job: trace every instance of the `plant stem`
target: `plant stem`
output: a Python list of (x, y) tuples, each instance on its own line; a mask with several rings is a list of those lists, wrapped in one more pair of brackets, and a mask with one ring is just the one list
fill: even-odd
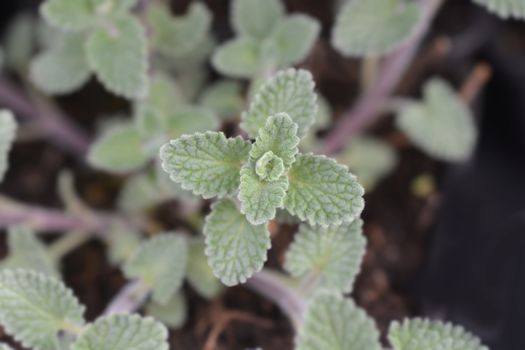
[(128, 282), (110, 302), (104, 311), (104, 315), (109, 315), (119, 313), (132, 313), (136, 311), (143, 305), (147, 298), (151, 290), (150, 288), (146, 286), (139, 280), (133, 280), (135, 281)]
[(65, 256), (71, 252), (91, 239), (91, 236), (83, 232), (69, 232), (61, 237), (56, 241), (51, 244), (48, 251), (53, 260), (58, 262)]
[(346, 112), (336, 124), (332, 132), (327, 135), (325, 144), (321, 151), (324, 154), (334, 154), (342, 148), (348, 139), (368, 126), (377, 119), (382, 105), (393, 92), (410, 65), (429, 27), (443, 0), (419, 0), (423, 13), (423, 17), (415, 31), (411, 40), (398, 50), (387, 57), (379, 74), (379, 78), (371, 88), (359, 98), (353, 107)]

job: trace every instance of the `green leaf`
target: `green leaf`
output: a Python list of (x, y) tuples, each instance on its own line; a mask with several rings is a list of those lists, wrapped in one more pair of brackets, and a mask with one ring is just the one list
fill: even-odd
[(214, 111), (224, 120), (235, 120), (241, 112), (244, 101), (242, 95), (241, 86), (238, 82), (225, 80), (221, 80), (213, 84), (206, 89), (200, 99), (200, 103), (201, 105), (209, 108)]
[(119, 266), (130, 259), (134, 254), (138, 248), (141, 242), (141, 239), (139, 233), (128, 228), (118, 225), (114, 225), (116, 226), (111, 228), (104, 237), (109, 251), (108, 253), (111, 264), (115, 266)]
[(345, 55), (350, 56), (375, 56), (387, 54), (405, 43), (414, 33), (422, 17), (421, 11), (418, 4), (401, 0), (353, 0), (345, 3), (338, 14), (332, 36), (332, 43), (335, 48)]
[(148, 64), (146, 35), (144, 29), (138, 20), (130, 16), (121, 16), (113, 20), (111, 29), (100, 28), (92, 32), (86, 44), (86, 50), (88, 63), (100, 81), (109, 91), (130, 99), (142, 98), (146, 96), (148, 89), (148, 77), (147, 72)]
[(5, 344), (1, 343), (3, 344), (0, 344), (0, 350), (13, 350), (9, 345)]
[(118, 197), (118, 207), (124, 211), (130, 213), (139, 213), (152, 207), (164, 201), (168, 198), (167, 194), (161, 191), (154, 174), (148, 173), (140, 173), (134, 175), (127, 179)]
[(469, 158), (474, 150), (477, 139), (477, 131), (473, 117), (468, 108), (457, 96), (455, 92), (447, 82), (438, 78), (430, 79), (425, 85), (423, 101), (419, 103), (415, 102), (402, 109), (396, 120), (398, 128), (406, 134), (414, 144), (430, 155), (445, 161), (463, 161)]
[(25, 347), (37, 350), (58, 350), (59, 340), (58, 335), (59, 331), (80, 327), (83, 323), (84, 307), (80, 305), (70, 290), (65, 287), (62, 283), (55, 279), (33, 271), (23, 270), (6, 270), (0, 273), (0, 322), (7, 334), (11, 335)]
[(363, 198), (364, 190), (353, 175), (348, 171), (347, 167), (337, 163), (335, 160), (322, 156), (308, 154), (306, 155), (298, 155), (288, 174), (289, 178), (289, 189), (284, 201), (284, 206), (292, 215), (296, 215), (302, 220), (306, 220), (312, 225), (338, 225), (344, 222), (350, 222), (360, 216), (364, 206)]
[(187, 316), (187, 305), (183, 295), (180, 291), (175, 293), (167, 304), (163, 305), (150, 301), (146, 306), (146, 313), (150, 316), (161, 322), (168, 327), (176, 329), (180, 328), (186, 322)]
[(198, 294), (207, 299), (212, 299), (221, 292), (223, 287), (208, 264), (206, 255), (204, 254), (205, 248), (205, 244), (204, 239), (198, 238), (194, 238), (189, 243), (189, 252), (186, 276), (189, 283)]
[(165, 6), (158, 4), (152, 4), (148, 9), (148, 23), (151, 27), (153, 32), (153, 46), (163, 53), (172, 57), (180, 57), (189, 54), (202, 44), (208, 32), (211, 22), (211, 15), (206, 6), (198, 2), (193, 2), (190, 6), (187, 14), (183, 16), (174, 17), (170, 15), (170, 10)]
[(77, 0), (73, 1), (69, 0), (48, 0), (43, 3), (40, 9), (42, 15), (48, 23), (65, 30), (74, 30), (76, 31), (90, 28), (95, 25), (97, 18), (95, 3), (91, 0)]
[(165, 327), (161, 323), (157, 322), (150, 318), (144, 318), (137, 315), (117, 314), (109, 316), (105, 316), (98, 319), (83, 332), (71, 346), (71, 350), (168, 350), (168, 333)]
[(8, 161), (9, 153), (11, 149), (16, 136), (17, 129), (17, 125), (15, 119), (13, 115), (9, 110), (0, 110), (0, 182), (2, 182), (4, 178), (8, 168)]
[(153, 295), (152, 296), (153, 301), (162, 304), (166, 304), (177, 290), (181, 287), (186, 269), (188, 248), (186, 240), (183, 236), (174, 234), (163, 234), (152, 238), (141, 244), (137, 250), (124, 267), (125, 275), (129, 278), (137, 278), (142, 280), (144, 284), (152, 288)]
[(36, 271), (49, 276), (58, 278), (59, 276), (55, 263), (49, 254), (44, 244), (36, 238), (35, 233), (31, 230), (22, 226), (13, 226), (8, 229), (7, 243), (9, 248), (9, 255), (6, 261), (5, 267), (10, 268), (19, 268)]
[(299, 14), (289, 16), (279, 22), (265, 43), (270, 51), (270, 55), (274, 55), (276, 63), (280, 66), (284, 67), (297, 64), (305, 59), (315, 43), (320, 31), (320, 25), (318, 21), (306, 15)]
[[(253, 225), (257, 225), (265, 223), (275, 217), (277, 208), (283, 208), (284, 200), (289, 184), (281, 159), (281, 175), (277, 177), (278, 174), (272, 174), (270, 178), (264, 179), (258, 173), (257, 165), (252, 162), (247, 163), (241, 170), (239, 193), (239, 199), (241, 202), (241, 212), (246, 215), (246, 219)], [(278, 157), (276, 159), (280, 160)]]
[(197, 195), (201, 195), (205, 198), (210, 198), (216, 196), (221, 197), (232, 194), (236, 191), (239, 185), (241, 164), (247, 159), (251, 144), (239, 137), (227, 139), (222, 132), (208, 132), (191, 135), (185, 135), (163, 146), (160, 152), (160, 156), (164, 170), (169, 173), (172, 180), (181, 184), (183, 189), (190, 190)]
[(21, 74), (26, 74), (27, 67), (33, 55), (35, 46), (35, 31), (39, 28), (35, 24), (35, 17), (26, 13), (21, 13), (23, 14), (16, 15), (9, 23), (5, 31), (3, 44), (5, 51), (5, 69), (9, 69)]
[(315, 295), (310, 301), (303, 323), (299, 329), (296, 341), (296, 350), (346, 350), (350, 349), (355, 350), (382, 350), (379, 340), (379, 333), (374, 322), (363, 310), (356, 306), (351, 299), (346, 299), (336, 293), (322, 292)]
[(87, 157), (88, 161), (93, 167), (110, 172), (120, 174), (124, 174), (142, 167), (146, 163), (147, 158), (142, 149), (142, 145), (140, 136), (137, 130), (132, 123), (123, 123), (125, 124), (115, 125), (107, 129), (94, 143), (90, 149)]
[(251, 104), (248, 112), (243, 113), (242, 118), (243, 121), (241, 126), (253, 137), (257, 135), (260, 128), (265, 126), (267, 118), (278, 113), (287, 113), (298, 126), (298, 136), (302, 137), (314, 122), (317, 111), (316, 96), (313, 90), (314, 86), (312, 75), (307, 71), (300, 69), (289, 69), (279, 72), (271, 79), (262, 86)]
[(267, 258), (267, 251), (271, 246), (270, 234), (265, 225), (252, 226), (239, 211), (233, 201), (228, 199), (222, 199), (212, 205), (211, 213), (206, 218), (204, 229), (206, 248), (205, 252), (208, 257), (209, 264), (217, 277), (227, 286), (232, 286), (244, 282), (256, 272), (261, 270)]
[(488, 10), (492, 12), (505, 19), (509, 18), (520, 19), (525, 19), (525, 2), (522, 0), (472, 0), (476, 3), (483, 6)]
[(304, 224), (300, 226), (299, 232), (294, 237), (294, 241), (287, 252), (286, 257), (285, 269), (292, 275), (296, 277), (311, 277), (316, 278), (318, 288), (331, 289), (344, 293), (351, 293), (355, 278), (359, 272), (365, 252), (366, 240), (362, 233), (363, 220), (357, 219), (349, 224), (345, 223), (340, 226), (332, 226), (327, 228), (313, 227)]
[(393, 171), (396, 167), (398, 163), (398, 159), (397, 154), (393, 148), (387, 143), (379, 139), (367, 136), (352, 137), (341, 154), (337, 155), (338, 161), (349, 166), (350, 170), (355, 174), (358, 180), (367, 191), (373, 189), (377, 183)]
[(263, 69), (263, 61), (260, 44), (256, 39), (245, 37), (240, 37), (228, 41), (215, 50), (211, 61), (214, 68), (219, 72), (225, 75), (235, 78), (250, 78), (254, 76)]
[(232, 4), (231, 11), (232, 25), (236, 33), (239, 35), (251, 37), (258, 39), (265, 38), (268, 34), (275, 26), (284, 15), (285, 10), (283, 5), (280, 0), (266, 0), (262, 1), (258, 0), (235, 0)]
[(425, 319), (416, 318), (414, 319), (406, 319), (401, 323), (397, 322), (393, 322), (390, 327), (388, 334), (388, 338), (395, 350), (455, 350), (459, 349), (464, 350), (488, 350), (488, 347), (482, 345), (479, 339), (466, 331), (460, 326), (455, 326), (450, 323), (445, 323), (438, 321), (432, 321)]
[(168, 137), (173, 139), (181, 136), (185, 134), (192, 134), (198, 132), (202, 132), (218, 128), (219, 124), (216, 115), (209, 109), (204, 107), (192, 106), (187, 105), (179, 108), (170, 115), (167, 122), (167, 131)]
[(49, 49), (40, 54), (31, 62), (30, 71), (30, 77), (32, 81), (38, 88), (47, 93), (52, 94), (63, 94), (71, 92), (79, 88), (86, 83), (89, 78), (91, 73), (85, 55), (84, 48), (85, 34), (72, 33), (74, 34), (66, 34), (61, 38), (59, 38), (60, 43), (56, 44)]

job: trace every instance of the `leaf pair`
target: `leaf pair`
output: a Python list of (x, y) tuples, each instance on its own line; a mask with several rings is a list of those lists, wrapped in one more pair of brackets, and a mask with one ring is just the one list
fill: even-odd
[(235, 0), (232, 5), (232, 24), (237, 36), (224, 44), (216, 50), (212, 58), (212, 62), (215, 68), (222, 73), (233, 77), (246, 78), (254, 77), (268, 68), (279, 67), (284, 67), (298, 63), (304, 59), (313, 45), (320, 30), (320, 26), (317, 21), (305, 15), (297, 15), (285, 16), (283, 4), (279, 0)]
[(147, 60), (147, 42), (144, 29), (140, 22), (128, 13), (130, 7), (134, 4), (135, 0), (81, 0), (72, 2), (67, 0), (47, 0), (41, 7), (42, 16), (51, 24), (61, 29), (73, 32), (63, 34), (59, 43), (50, 47), (33, 61), (31, 67), (31, 76), (36, 85), (46, 92), (60, 94), (70, 92), (78, 88), (86, 82), (92, 71), (106, 88), (116, 94), (131, 99), (144, 97), (148, 91)]

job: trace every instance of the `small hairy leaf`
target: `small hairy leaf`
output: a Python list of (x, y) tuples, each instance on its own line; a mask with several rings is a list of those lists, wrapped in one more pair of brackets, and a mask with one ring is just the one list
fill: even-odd
[(305, 59), (313, 46), (320, 32), (320, 25), (318, 21), (306, 15), (299, 14), (297, 15), (292, 15), (280, 21), (275, 28), (270, 36), (265, 43), (270, 51), (269, 55), (273, 54), (277, 65), (282, 66), (287, 66), (299, 63)]
[(113, 20), (111, 29), (100, 28), (92, 32), (86, 44), (87, 59), (91, 68), (95, 73), (97, 77), (108, 90), (116, 94), (130, 99), (141, 98), (145, 97), (148, 91), (147, 58), (147, 42), (144, 29), (138, 20), (130, 16), (124, 15)]
[(503, 18), (525, 19), (525, 2), (522, 0), (472, 0), (476, 3), (483, 6), (492, 12), (498, 15)]
[(139, 213), (160, 203), (167, 199), (167, 194), (162, 192), (154, 175), (150, 173), (140, 173), (134, 175), (127, 179), (118, 197), (118, 207), (128, 213)]
[(416, 318), (414, 319), (406, 319), (401, 323), (397, 322), (393, 322), (390, 327), (388, 334), (388, 338), (395, 350), (488, 350), (488, 347), (482, 345), (479, 339), (467, 332), (461, 326), (455, 326), (449, 323), (445, 323), (438, 321), (432, 321), (425, 319)]
[(424, 87), (424, 100), (420, 103), (414, 103), (403, 109), (397, 119), (397, 126), (409, 137), (412, 142), (430, 155), (446, 161), (464, 161), (470, 157), (474, 149), (477, 138), (477, 131), (473, 117), (465, 104), (456, 96), (455, 92), (449, 84), (437, 77), (428, 81)]
[(374, 322), (363, 310), (356, 306), (352, 300), (343, 298), (340, 294), (326, 292), (322, 292), (316, 294), (310, 301), (303, 323), (300, 328), (296, 340), (296, 350), (317, 350), (321, 349), (326, 350), (382, 350), (379, 340), (379, 333)]
[(189, 252), (187, 268), (187, 279), (190, 285), (203, 297), (207, 299), (212, 299), (221, 291), (223, 286), (217, 278), (208, 264), (206, 255), (204, 254), (205, 248), (205, 244), (204, 239), (198, 238), (194, 238), (189, 243)]
[(110, 172), (120, 174), (126, 173), (137, 169), (143, 166), (148, 159), (142, 149), (141, 138), (136, 128), (130, 123), (126, 123), (113, 126), (109, 128), (94, 142), (89, 151), (87, 159), (90, 164), (95, 167)]
[(166, 304), (177, 290), (181, 287), (186, 269), (188, 249), (186, 239), (182, 236), (174, 234), (163, 234), (152, 238), (142, 243), (124, 267), (124, 272), (128, 278), (136, 278), (140, 279), (148, 286), (152, 288), (153, 295), (152, 296), (153, 301), (162, 304)]
[(373, 189), (377, 183), (390, 173), (397, 166), (398, 160), (396, 152), (389, 144), (379, 139), (367, 136), (352, 137), (341, 154), (337, 155), (338, 161), (348, 166), (354, 175), (355, 174), (359, 182), (367, 190)]
[(294, 241), (287, 252), (286, 257), (285, 269), (295, 277), (305, 277), (309, 276), (318, 278), (318, 288), (329, 289), (344, 293), (351, 293), (356, 275), (359, 273), (365, 252), (366, 240), (362, 233), (362, 220), (356, 219), (351, 224), (346, 223), (339, 226), (332, 226), (327, 228), (313, 227), (304, 224), (300, 226), (299, 232), (294, 236)]
[(211, 61), (214, 68), (222, 74), (236, 78), (250, 78), (256, 75), (263, 67), (263, 60), (261, 52), (260, 43), (255, 39), (247, 37), (240, 37), (228, 41), (215, 50)]
[(169, 138), (176, 138), (181, 136), (184, 134), (192, 134), (196, 132), (203, 132), (212, 129), (216, 129), (219, 125), (216, 115), (209, 109), (204, 107), (190, 106), (183, 106), (172, 112), (167, 121), (167, 131)]
[(284, 16), (284, 7), (280, 0), (266, 0), (262, 1), (258, 0), (234, 0), (232, 4), (231, 11), (232, 25), (236, 33), (240, 35), (261, 39), (267, 36), (269, 32), (271, 32), (280, 19)]
[(91, 73), (86, 58), (84, 49), (85, 33), (72, 33), (63, 35), (59, 43), (54, 45), (49, 49), (40, 54), (31, 62), (30, 71), (30, 78), (37, 87), (43, 91), (50, 94), (63, 94), (71, 92), (81, 87), (89, 78)]
[(239, 211), (233, 201), (228, 199), (222, 199), (212, 205), (211, 213), (206, 218), (204, 229), (206, 248), (205, 252), (208, 257), (209, 263), (215, 275), (227, 286), (231, 286), (244, 282), (256, 272), (261, 270), (267, 258), (267, 251), (271, 246), (270, 235), (265, 225), (252, 226)]
[(183, 189), (191, 190), (197, 195), (201, 195), (205, 198), (210, 198), (216, 196), (220, 197), (234, 193), (239, 186), (241, 164), (247, 159), (251, 144), (239, 137), (227, 139), (222, 132), (208, 132), (191, 135), (185, 135), (161, 147), (160, 155), (163, 169), (168, 173), (173, 181), (181, 184)]
[(386, 54), (397, 48), (410, 38), (422, 17), (420, 8), (417, 4), (403, 0), (353, 0), (345, 3), (338, 15), (332, 35), (332, 45), (342, 53), (349, 56), (374, 56)]
[(211, 16), (206, 6), (198, 2), (192, 2), (186, 15), (176, 17), (170, 16), (170, 10), (165, 6), (153, 3), (148, 9), (148, 23), (151, 25), (153, 33), (153, 46), (157, 48), (162, 52), (171, 57), (180, 57), (190, 53), (198, 47), (204, 40), (211, 24)]
[(211, 109), (219, 115), (223, 120), (233, 120), (238, 117), (242, 108), (244, 102), (242, 96), (241, 86), (238, 82), (225, 80), (223, 80), (209, 86), (204, 92), (200, 99), (201, 105)]
[(37, 350), (55, 350), (59, 348), (58, 332), (73, 327), (80, 327), (83, 323), (84, 307), (80, 305), (70, 290), (65, 287), (62, 283), (55, 279), (33, 271), (25, 270), (6, 270), (0, 273), (0, 322), (7, 333), (11, 335), (25, 347)]
[(186, 301), (181, 291), (179, 291), (173, 295), (167, 304), (162, 305), (151, 301), (146, 306), (146, 313), (150, 316), (161, 322), (165, 325), (170, 328), (178, 329), (186, 322), (187, 314), (187, 308)]
[(8, 168), (8, 157), (13, 143), (16, 136), (17, 126), (15, 119), (13, 115), (9, 110), (0, 110), (0, 182), (3, 180)]
[(115, 315), (105, 316), (98, 319), (84, 331), (71, 346), (71, 350), (168, 350), (168, 334), (167, 330), (161, 323), (157, 322), (150, 318), (143, 318), (138, 315), (116, 314)]
[(239, 199), (241, 202), (241, 212), (245, 214), (247, 219), (251, 224), (256, 225), (262, 224), (274, 218), (276, 214), (276, 209), (283, 207), (283, 203), (288, 187), (288, 179), (284, 171), (281, 159), (281, 174), (277, 178), (276, 173), (270, 176), (262, 177), (257, 172), (257, 165), (252, 162), (247, 163), (241, 170), (239, 193)]
[(35, 237), (35, 233), (31, 230), (22, 226), (13, 226), (8, 228), (8, 234), (7, 241), (9, 249), (9, 255), (6, 261), (6, 267), (11, 268), (20, 268), (35, 271), (53, 277), (60, 277), (55, 264), (55, 263), (49, 254), (44, 244)]
[(130, 259), (138, 248), (141, 242), (141, 239), (139, 233), (128, 228), (115, 225), (104, 237), (109, 250), (109, 259), (112, 264), (116, 266), (119, 266)]
[(259, 130), (265, 126), (268, 117), (280, 113), (287, 113), (298, 126), (297, 136), (302, 137), (314, 122), (317, 111), (316, 96), (313, 90), (314, 86), (312, 75), (304, 70), (288, 69), (279, 72), (271, 79), (262, 86), (251, 104), (248, 112), (243, 113), (242, 120), (243, 118), (242, 126), (253, 138), (257, 135)]
[(89, 28), (95, 25), (97, 18), (95, 2), (92, 0), (77, 0), (73, 1), (69, 0), (48, 0), (41, 5), (41, 13), (47, 22), (62, 29), (69, 30), (81, 30)]
[(338, 225), (344, 222), (351, 222), (360, 215), (364, 206), (363, 194), (364, 190), (357, 181), (354, 175), (350, 173), (346, 167), (327, 157), (309, 154), (305, 155), (298, 155), (288, 174), (289, 180), (289, 189), (284, 201), (284, 206), (292, 215), (296, 215), (302, 220), (306, 220), (312, 225)]

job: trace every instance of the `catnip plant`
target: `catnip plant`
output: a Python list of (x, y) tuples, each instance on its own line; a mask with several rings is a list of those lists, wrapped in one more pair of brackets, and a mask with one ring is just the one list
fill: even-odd
[[(111, 93), (130, 101), (131, 115), (113, 117), (98, 128), (98, 136), (90, 143), (66, 121), (56, 118), (39, 122), (52, 136), (75, 135), (53, 141), (71, 143), (67, 150), (86, 161), (94, 169), (120, 177), (123, 183), (114, 212), (101, 212), (92, 208), (75, 190), (73, 173), (63, 170), (56, 184), (64, 210), (39, 208), (0, 195), (0, 216), (9, 217), (4, 226), (9, 253), (0, 263), (0, 322), (6, 333), (23, 346), (35, 350), (134, 350), (168, 349), (168, 329), (183, 326), (189, 310), (182, 284), (187, 283), (199, 296), (212, 301), (227, 287), (242, 284), (276, 303), (289, 318), (296, 331), (296, 350), (383, 350), (376, 322), (348, 296), (360, 271), (367, 244), (363, 231), (364, 194), (397, 167), (397, 152), (388, 143), (368, 134), (344, 117), (334, 128), (329, 103), (316, 91), (314, 76), (306, 69), (293, 67), (306, 59), (322, 30), (316, 19), (303, 14), (287, 14), (280, 0), (232, 0), (231, 23), (235, 37), (219, 45), (210, 33), (212, 14), (202, 2), (192, 2), (185, 14), (174, 16), (165, 2), (125, 0), (45, 0), (40, 9), (42, 21), (20, 16), (11, 26), (1, 56), (4, 67), (39, 94), (39, 104), (52, 111), (53, 104), (45, 95), (65, 95), (81, 89), (93, 76)], [(425, 83), (421, 100), (388, 96), (378, 100), (374, 89), (397, 84), (385, 80), (403, 74), (380, 74), (381, 58), (416, 48), (441, 1), (351, 0), (342, 3), (331, 36), (331, 45), (344, 56), (363, 58), (363, 97), (356, 108), (369, 119), (381, 113), (371, 105), (394, 111), (396, 127), (417, 147), (434, 158), (449, 162), (465, 161), (473, 154), (478, 132), (468, 107), (450, 84), (435, 76)], [(61, 279), (62, 258), (92, 238), (106, 244), (108, 259), (129, 281), (92, 323), (84, 318), (85, 309)], [(392, 322), (388, 332), (388, 347), (397, 350), (487, 350), (480, 340), (457, 325), (435, 320), (416, 318)], [(0, 109), (0, 182), (8, 170), (10, 149), (26, 123), (18, 123), (13, 111)], [(292, 224), (298, 227), (280, 270), (263, 268), (272, 245), (272, 225)], [(150, 210), (173, 199), (180, 203), (182, 227), (164, 227), (153, 220)], [(525, 4), (512, 0), (473, 0), (503, 17), (524, 18)], [(208, 86), (206, 62), (226, 77)], [(38, 235), (48, 231), (65, 233), (53, 243), (45, 243)]]

